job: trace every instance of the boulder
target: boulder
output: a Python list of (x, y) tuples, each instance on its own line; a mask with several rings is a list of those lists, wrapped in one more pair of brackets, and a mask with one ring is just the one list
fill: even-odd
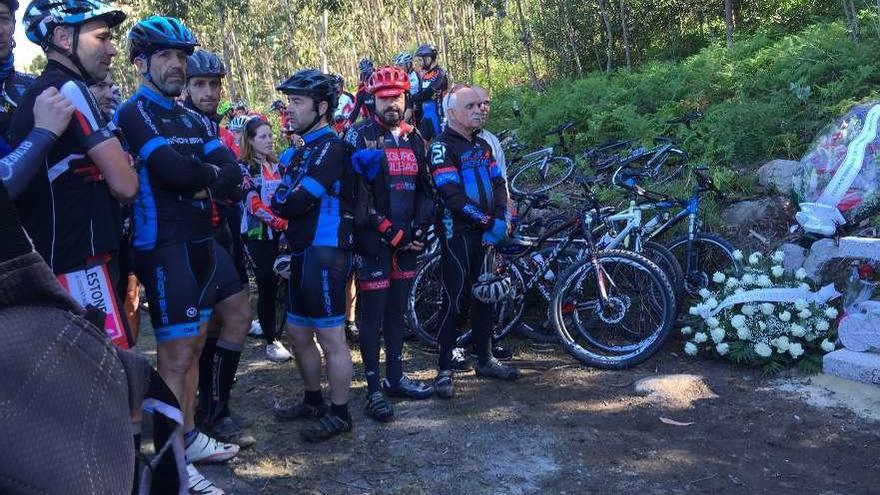
[(758, 169), (758, 181), (761, 186), (768, 187), (772, 187), (782, 193), (787, 194), (792, 188), (793, 176), (801, 166), (798, 161), (778, 159), (766, 163)]
[(766, 218), (772, 213), (780, 209), (784, 209), (784, 205), (781, 202), (771, 198), (765, 198), (757, 200), (748, 200), (735, 203), (731, 205), (723, 211), (721, 217), (730, 227), (746, 227), (761, 221)]
[(799, 245), (791, 243), (787, 243), (777, 248), (784, 253), (785, 257), (783, 263), (783, 267), (788, 271), (793, 272), (802, 267), (807, 258), (808, 251)]

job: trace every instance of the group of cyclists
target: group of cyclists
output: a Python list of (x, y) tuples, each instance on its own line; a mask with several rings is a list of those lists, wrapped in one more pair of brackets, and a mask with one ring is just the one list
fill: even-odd
[[(472, 294), (472, 286), (481, 277), (486, 250), (509, 234), (505, 161), (498, 140), (484, 128), (489, 112), (489, 94), (479, 86), (451, 85), (431, 44), (396, 56), (390, 64), (377, 67), (368, 59), (361, 60), (356, 94), (346, 93), (343, 78), (314, 69), (298, 70), (276, 88), (287, 98), (271, 105), (290, 146), (277, 156), (270, 117), (250, 111), (245, 103), (220, 104), (225, 67), (219, 55), (200, 48), (195, 35), (177, 18), (154, 16), (137, 21), (128, 33), (129, 59), (142, 79), (136, 93), (122, 103), (108, 72), (116, 52), (111, 31), (125, 20), (124, 12), (99, 0), (32, 0), (23, 13), (27, 39), (43, 48), (49, 63), (36, 79), (13, 70), (12, 37), (17, 0), (0, 2), (0, 80), (2, 84), (0, 177), (34, 246), (68, 292), (79, 304), (99, 307), (108, 336), (120, 347), (133, 347), (137, 340), (138, 286), (143, 285), (157, 346), (157, 371), (181, 407), (189, 493), (224, 493), (195, 469), (195, 463), (224, 462), (255, 442), (244, 420), (230, 411), (230, 397), (245, 340), (254, 325), (261, 329), (270, 361), (295, 360), (305, 386), (301, 401), (273, 410), (277, 420), (310, 420), (301, 433), (304, 441), (321, 442), (352, 430), (349, 397), (353, 366), (347, 339), (355, 335), (362, 354), (368, 393), (366, 414), (383, 423), (395, 418), (389, 396), (416, 400), (454, 395), (453, 372), (464, 365), (455, 340), (470, 318), (478, 376), (514, 381), (520, 373), (499, 360), (504, 350), (492, 345), (492, 307)], [(404, 375), (402, 355), (407, 297), (432, 226), (441, 248), (443, 288), (448, 301), (440, 324), (438, 372), (431, 384)], [(282, 344), (275, 310), (281, 271), (288, 282), (284, 328), (294, 354)], [(252, 318), (246, 258), (250, 259), (257, 286), (257, 326)], [(322, 360), (326, 365), (329, 394), (321, 390)], [(289, 265), (279, 268), (275, 260), (289, 252)], [(379, 363), (384, 340), (384, 377)]]

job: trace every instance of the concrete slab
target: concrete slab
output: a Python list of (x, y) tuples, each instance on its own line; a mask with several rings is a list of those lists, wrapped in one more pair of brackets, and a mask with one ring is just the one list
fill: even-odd
[(826, 354), (823, 358), (823, 370), (825, 374), (831, 375), (850, 380), (875, 385), (880, 385), (880, 354), (865, 352), (857, 352), (847, 349), (842, 349)]
[(880, 387), (871, 384), (861, 383), (826, 374), (820, 374), (810, 378), (791, 378), (778, 380), (770, 387), (762, 389), (783, 392), (792, 399), (802, 400), (811, 406), (823, 409), (830, 408), (845, 408), (862, 418), (880, 422)]

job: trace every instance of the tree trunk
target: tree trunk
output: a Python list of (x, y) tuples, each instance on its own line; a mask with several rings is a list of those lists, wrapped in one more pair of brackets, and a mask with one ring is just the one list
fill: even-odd
[(849, 7), (851, 11), (852, 17), (852, 36), (854, 41), (858, 41), (860, 36), (860, 29), (858, 17), (858, 11), (855, 5), (854, 0), (849, 0)]
[(222, 48), (224, 63), (227, 69), (228, 77), (225, 79), (228, 84), (228, 90), (231, 97), (233, 99), (238, 97), (238, 91), (236, 83), (236, 79), (232, 70), (230, 47), (229, 46), (229, 38), (227, 34), (226, 15), (219, 4), (216, 8), (217, 15), (219, 22), (219, 27), (222, 43)]
[(622, 34), (622, 38), (624, 46), (626, 63), (628, 69), (630, 69), (632, 65), (631, 58), (631, 53), (629, 41), (629, 33), (626, 15), (625, 0), (620, 0), (620, 11)]
[(540, 86), (534, 66), (531, 47), (531, 40), (530, 36), (521, 5), (521, 0), (515, 0), (521, 31), (521, 40), (525, 48), (527, 60), (527, 66), (532, 85), (535, 90), (539, 90)]
[(732, 0), (725, 0), (725, 13), (726, 35), (726, 41), (727, 49), (731, 51), (733, 44), (733, 35), (734, 31), (733, 14)]
[(583, 68), (580, 57), (579, 51), (579, 47), (576, 40), (577, 33), (571, 23), (568, 8), (565, 0), (559, 0), (558, 3), (560, 20), (564, 30), (568, 39), (568, 44), (575, 62), (575, 68), (579, 77), (583, 76)]
[(483, 18), (483, 30), (484, 34), (483, 39), (483, 53), (485, 57), (486, 83), (487, 82), (487, 87), (492, 88), (491, 68), (490, 61), (490, 53), (489, 49), (488, 42), (490, 36), (489, 27), (489, 23)]
[(328, 38), (328, 31), (329, 11), (324, 8), (320, 19), (319, 40), (319, 51), (321, 70), (324, 74), (328, 72), (327, 52)]
[(232, 43), (233, 53), (235, 60), (244, 95), (245, 100), (250, 101), (250, 89), (249, 78), (241, 57), (239, 45), (237, 41), (234, 29), (230, 31), (230, 39)]
[(606, 72), (610, 74), (613, 64), (612, 59), (613, 39), (611, 26), (606, 7), (605, 0), (598, 0), (598, 6), (601, 19), (605, 27), (606, 41)]
[[(415, 9), (414, 0), (409, 0), (408, 4), (409, 8), (410, 16), (411, 20), (410, 24), (415, 27), (415, 34), (417, 39), (417, 43), (422, 43), (423, 39), (420, 26), (420, 22)], [(880, 2), (880, 0), (877, 1)]]

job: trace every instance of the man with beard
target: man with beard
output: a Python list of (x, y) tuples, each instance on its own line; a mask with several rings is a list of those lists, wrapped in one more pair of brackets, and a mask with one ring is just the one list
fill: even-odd
[[(352, 156), (353, 167), (359, 175), (355, 216), (356, 264), (359, 294), (359, 339), (368, 389), (367, 414), (378, 421), (385, 422), (393, 419), (393, 408), (383, 394), (414, 399), (426, 399), (432, 395), (432, 388), (403, 375), (401, 356), (404, 338), (404, 318), (409, 290), (416, 272), (418, 252), (423, 249), (433, 203), (424, 141), (415, 129), (403, 121), (406, 97), (410, 82), (405, 71), (391, 66), (379, 68), (370, 78), (366, 89), (375, 97), (376, 115), (349, 130), (345, 140), (357, 149)], [(382, 382), (379, 367), (380, 334), (384, 335), (386, 362), (386, 378)]]
[[(221, 462), (236, 456), (238, 445), (221, 443), (196, 429), (194, 421), (195, 397), (199, 369), (198, 359), (206, 338), (206, 327), (216, 300), (216, 269), (219, 257), (227, 254), (214, 238), (212, 198), (229, 198), (240, 186), (242, 178), (237, 162), (212, 131), (212, 124), (202, 115), (175, 102), (185, 85), (187, 57), (193, 53), (197, 41), (191, 31), (176, 18), (153, 16), (135, 24), (129, 33), (129, 60), (136, 65), (143, 82), (134, 96), (121, 106), (117, 114), (118, 121), (133, 154), (137, 156), (142, 187), (134, 204), (135, 234), (133, 240), (137, 275), (146, 288), (158, 351), (158, 372), (178, 399), (184, 412), (184, 436), (191, 492), (211, 494), (223, 493), (200, 474), (192, 464), (203, 462)], [(240, 351), (228, 350), (230, 361), (237, 361)], [(235, 377), (219, 377), (223, 383)]]
[(447, 75), (444, 69), (437, 64), (437, 49), (430, 44), (422, 44), (414, 54), (420, 58), (422, 71), (421, 78), (421, 86), (419, 91), (413, 95), (413, 103), (420, 113), (419, 130), (426, 139), (430, 140), (440, 134), (444, 117), (442, 101), (449, 85)]
[(94, 97), (99, 108), (108, 121), (112, 121), (116, 110), (120, 102), (116, 98), (113, 91), (114, 85), (109, 73), (105, 77), (105, 78), (89, 86), (90, 91)]
[[(132, 168), (129, 157), (114, 133), (116, 126), (106, 121), (87, 85), (105, 78), (116, 51), (111, 40), (111, 30), (125, 19), (124, 12), (95, 0), (73, 0), (61, 3), (50, 0), (34, 0), (27, 7), (23, 20), (28, 39), (41, 46), (49, 60), (41, 76), (27, 90), (19, 103), (22, 108), (32, 108), (38, 95), (48, 88), (54, 88), (74, 105), (74, 116), (46, 156), (46, 167), (40, 170), (17, 199), (16, 205), (24, 226), (33, 240), (37, 251), (76, 299), (84, 305), (86, 291), (78, 290), (86, 281), (97, 282), (101, 290), (88, 293), (88, 301), (107, 314), (105, 329), (117, 345), (128, 348), (131, 344), (113, 287), (118, 279), (118, 253), (122, 234), (120, 204), (130, 202), (138, 191), (138, 179)], [(33, 111), (15, 113), (9, 132), (11, 143), (16, 146), (24, 141), (35, 126)]]
[[(232, 201), (219, 201), (215, 204), (220, 214), (216, 237), (225, 252), (216, 251), (217, 266), (215, 276), (217, 287), (215, 314), (208, 326), (208, 336), (200, 358), (199, 370), (199, 410), (204, 427), (208, 429), (213, 437), (245, 447), (255, 443), (254, 437), (242, 433), (240, 425), (236, 422), (229, 409), (229, 398), (242, 349), (250, 326), (251, 308), (247, 290), (248, 280), (244, 265), (244, 254), (240, 231), (241, 216), (239, 198)], [(212, 125), (215, 135), (220, 131), (218, 111), (222, 80), (226, 73), (225, 67), (217, 54), (203, 50), (197, 50), (187, 60), (186, 107), (206, 117)]]

